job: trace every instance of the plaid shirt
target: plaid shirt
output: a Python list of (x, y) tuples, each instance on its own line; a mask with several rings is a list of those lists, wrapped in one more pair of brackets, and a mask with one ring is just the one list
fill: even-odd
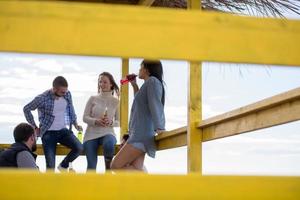
[[(32, 126), (41, 128), (40, 129), (40, 135), (42, 136), (51, 126), (54, 120), (53, 112), (55, 96), (52, 91), (53, 90), (48, 90), (34, 98), (31, 102), (24, 106), (23, 110), (26, 119)], [(74, 108), (73, 106), (71, 93), (68, 91), (64, 97), (67, 102), (67, 106), (65, 112), (65, 118), (66, 124), (70, 124), (70, 129), (72, 124), (76, 124), (77, 119)], [(40, 124), (41, 125), (37, 126), (34, 120), (34, 118), (31, 112), (31, 111), (35, 110), (38, 109), (38, 115)]]

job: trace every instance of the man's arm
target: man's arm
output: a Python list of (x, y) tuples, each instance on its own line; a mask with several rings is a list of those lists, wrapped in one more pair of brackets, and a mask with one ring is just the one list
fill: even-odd
[(70, 114), (69, 112), (70, 116), (69, 115), (70, 119), (70, 123), (74, 125), (75, 128), (79, 131), (79, 130), (82, 131), (82, 127), (81, 126), (77, 124), (77, 118), (73, 104), (71, 92), (68, 92), (67, 97), (69, 101), (70, 107)]
[(16, 157), (17, 161), (18, 168), (25, 168), (38, 169), (38, 168), (35, 161), (34, 157), (27, 151), (21, 151), (23, 152), (19, 152)]
[(38, 108), (42, 105), (43, 102), (42, 97), (38, 96), (34, 98), (31, 102), (24, 106), (23, 110), (24, 114), (25, 117), (29, 124), (30, 123), (33, 127), (38, 128), (38, 127), (35, 122), (34, 119), (34, 118), (31, 112), (32, 111)]

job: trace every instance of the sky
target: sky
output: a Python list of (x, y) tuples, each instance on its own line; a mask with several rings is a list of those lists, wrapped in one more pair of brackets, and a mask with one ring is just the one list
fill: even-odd
[[(112, 73), (118, 83), (121, 78), (121, 59), (99, 57), (34, 54), (0, 53), (0, 143), (13, 143), (12, 131), (15, 125), (25, 121), (22, 110), (23, 106), (30, 101), (37, 95), (50, 88), (53, 79), (59, 75), (65, 76), (69, 83), (69, 89), (72, 93), (76, 112), (78, 117), (79, 123), (86, 127), (82, 120), (82, 115), (86, 102), (90, 96), (96, 94), (98, 74), (104, 71)], [(291, 123), (235, 136), (203, 143), (203, 150), (202, 154), (204, 174), (256, 175), (300, 175), (300, 122)], [(203, 104), (203, 118), (205, 119), (249, 104), (295, 88), (300, 87), (300, 68), (283, 66), (268, 66), (206, 62), (202, 64)], [(162, 60), (164, 71), (164, 78), (166, 85), (166, 103), (165, 107), (166, 121), (166, 129), (170, 130), (186, 125), (187, 111), (187, 97), (188, 63), (184, 61), (178, 61)], [(186, 147), (159, 151), (155, 159), (146, 157), (145, 164), (149, 173), (170, 174), (185, 174), (187, 170), (187, 156)], [(84, 172), (86, 167), (86, 157), (82, 156), (73, 162), (74, 169), (78, 172)], [(142, 59), (130, 59), (130, 72), (137, 73)], [(41, 170), (45, 171), (45, 161), (43, 156), (39, 156), (37, 162)], [(104, 169), (103, 157), (99, 157), (97, 172), (102, 173)], [(133, 98), (132, 92), (130, 89), (130, 108)], [(57, 156), (57, 165), (63, 157)], [(144, 82), (138, 80), (139, 86)]]

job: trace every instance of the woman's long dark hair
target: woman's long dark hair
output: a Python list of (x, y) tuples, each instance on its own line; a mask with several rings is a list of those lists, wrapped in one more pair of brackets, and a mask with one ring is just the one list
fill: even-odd
[(112, 75), (108, 72), (104, 72), (100, 74), (98, 78), (98, 92), (99, 94), (101, 90), (100, 85), (100, 77), (102, 76), (106, 76), (109, 80), (112, 85), (111, 90), (112, 90), (112, 94), (114, 94), (115, 91), (116, 93), (116, 94), (119, 98), (119, 88), (114, 79)]
[(163, 77), (163, 70), (161, 62), (158, 60), (143, 60), (141, 64), (145, 69), (147, 69), (150, 75), (156, 77), (161, 83), (162, 84), (163, 92), (162, 96), (161, 101), (164, 106), (165, 102), (165, 91)]

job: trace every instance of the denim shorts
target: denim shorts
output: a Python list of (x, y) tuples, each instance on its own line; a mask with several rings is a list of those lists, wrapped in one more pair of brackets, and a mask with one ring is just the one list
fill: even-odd
[(130, 144), (134, 147), (144, 152), (146, 152), (146, 149), (144, 144), (140, 142), (135, 142), (133, 143), (128, 143)]

